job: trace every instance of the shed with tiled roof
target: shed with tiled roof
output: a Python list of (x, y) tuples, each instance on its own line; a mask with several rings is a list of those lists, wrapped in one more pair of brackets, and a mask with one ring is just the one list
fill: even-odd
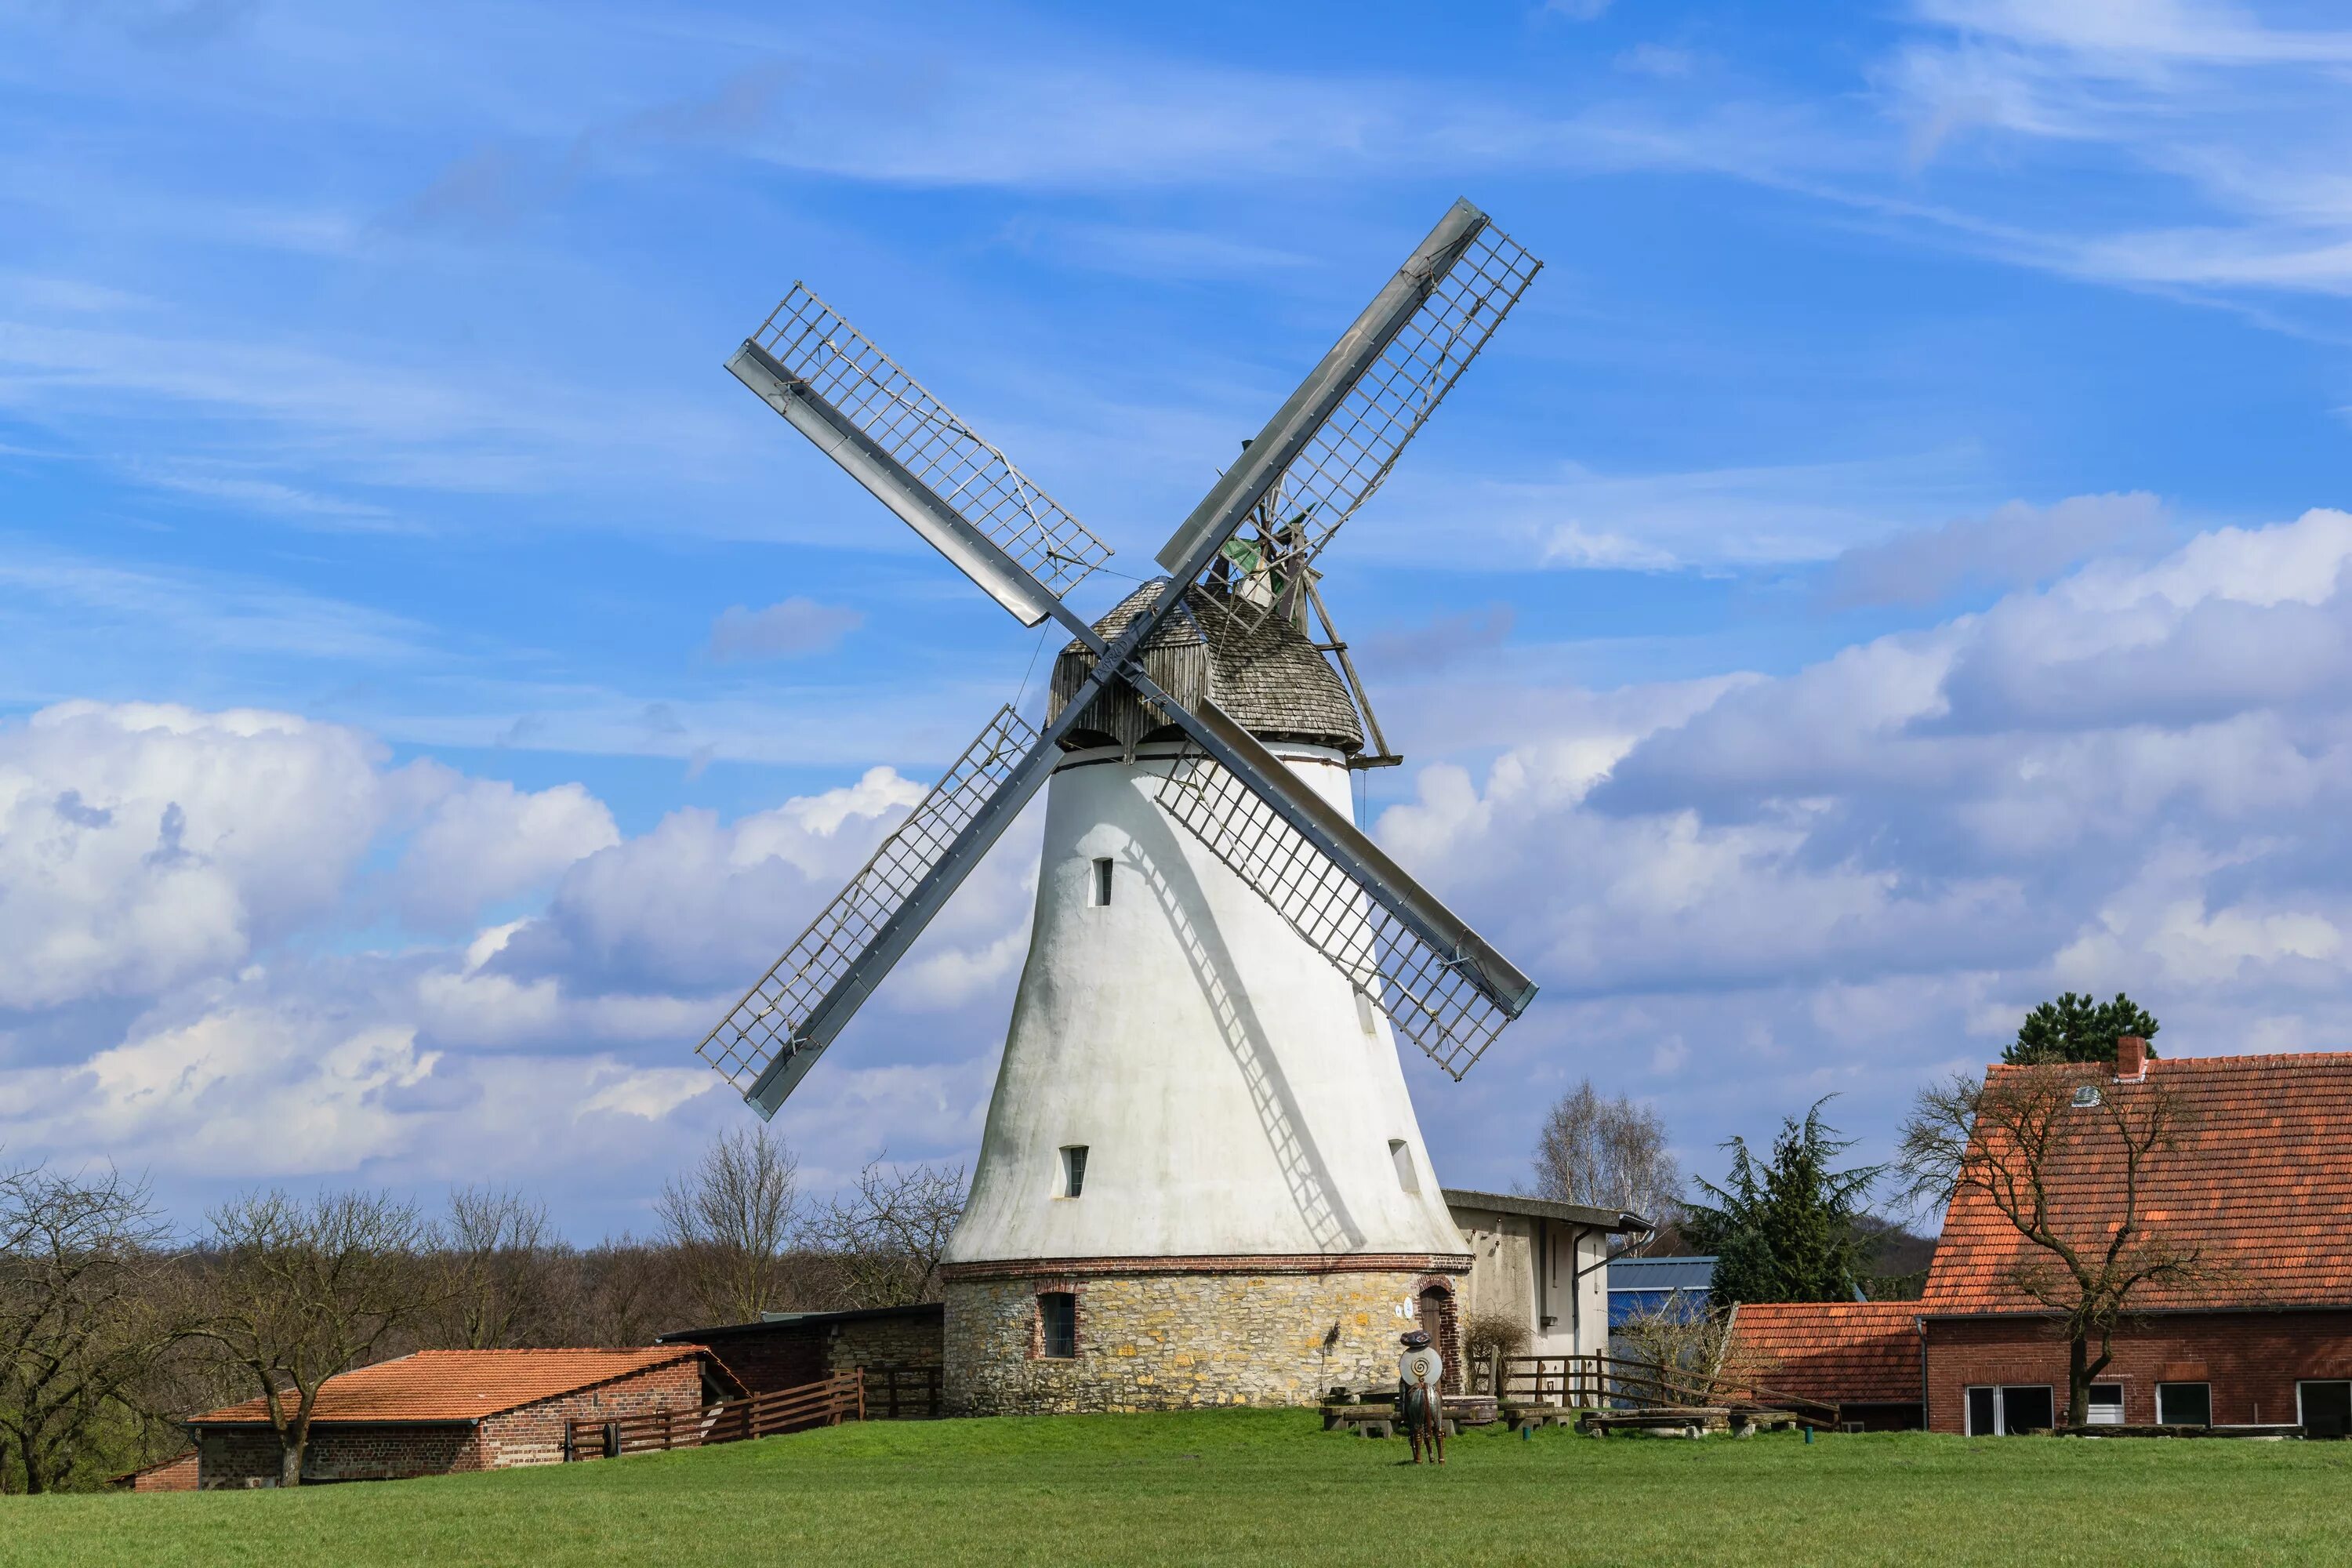
[[(739, 1396), (745, 1391), (711, 1350), (690, 1344), (630, 1349), (425, 1350), (327, 1379), (315, 1404), (302, 1472), (304, 1481), (388, 1479), (558, 1462), (567, 1422), (702, 1407), (716, 1399)], [(277, 1484), (282, 1450), (265, 1400), (258, 1396), (188, 1420), (199, 1454), (198, 1487), (206, 1489)]]
[(1845, 1422), (1874, 1428), (1918, 1426), (1922, 1398), (1922, 1368), (1917, 1301), (1833, 1301), (1740, 1304), (1732, 1310), (1729, 1371), (1760, 1387), (1838, 1405)]

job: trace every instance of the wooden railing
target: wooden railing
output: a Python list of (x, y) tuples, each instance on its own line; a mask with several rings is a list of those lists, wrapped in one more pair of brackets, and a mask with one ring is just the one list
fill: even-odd
[(856, 1370), (833, 1373), (813, 1384), (701, 1407), (688, 1407), (606, 1419), (574, 1419), (567, 1422), (563, 1451), (567, 1461), (740, 1441), (865, 1417), (863, 1374)]
[(1469, 1364), (1471, 1393), (1493, 1394), (1503, 1403), (1593, 1408), (1636, 1406), (1725, 1406), (1736, 1409), (1771, 1408), (1834, 1423), (1839, 1407), (1832, 1404), (1744, 1382), (1710, 1378), (1696, 1373), (1667, 1373), (1647, 1363), (1595, 1354), (1502, 1357), (1502, 1386), (1495, 1388), (1494, 1363), (1483, 1360)]

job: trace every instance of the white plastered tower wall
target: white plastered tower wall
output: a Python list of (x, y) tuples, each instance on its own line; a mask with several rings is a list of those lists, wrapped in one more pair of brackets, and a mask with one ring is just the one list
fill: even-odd
[[(1459, 1253), (1464, 1249), (1432, 1170), (1386, 1017), (1251, 889), (1154, 803), (1176, 748), (1146, 744), (1131, 763), (1118, 747), (1072, 753), (1051, 779), (1034, 924), (967, 1207), (946, 1256), (950, 1266), (1015, 1260)], [(1276, 742), (1273, 750), (1328, 801), (1349, 810), (1349, 775), (1341, 752), (1328, 747)], [(1066, 1148), (1087, 1150), (1082, 1195), (1063, 1196)], [(1098, 904), (1096, 861), (1110, 861), (1110, 900)]]

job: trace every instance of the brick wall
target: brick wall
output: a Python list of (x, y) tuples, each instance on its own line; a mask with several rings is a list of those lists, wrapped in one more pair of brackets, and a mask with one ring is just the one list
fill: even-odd
[(822, 1379), (829, 1369), (827, 1336), (822, 1324), (779, 1324), (771, 1329), (738, 1333), (715, 1333), (706, 1340), (678, 1342), (705, 1343), (751, 1393), (758, 1394), (801, 1386)]
[(195, 1449), (192, 1448), (182, 1455), (135, 1472), (131, 1489), (137, 1491), (181, 1491), (197, 1489), (199, 1475), (199, 1458)]
[[(2150, 1317), (2117, 1333), (2114, 1361), (2095, 1381), (2122, 1384), (2125, 1423), (2155, 1423), (2155, 1384), (2160, 1381), (2209, 1382), (2216, 1424), (2294, 1423), (2298, 1379), (2352, 1379), (2352, 1310), (2194, 1314)], [(2062, 1415), (2066, 1396), (2067, 1347), (2044, 1321), (2018, 1319), (1930, 1321), (1926, 1324), (1929, 1426), (1933, 1430), (1956, 1433), (1965, 1430), (1965, 1389), (1973, 1384), (2049, 1384)]]
[[(485, 1468), (473, 1426), (315, 1426), (305, 1452), (302, 1474), (306, 1482), (384, 1479)], [(199, 1487), (204, 1489), (226, 1489), (278, 1485), (282, 1450), (275, 1433), (265, 1426), (250, 1428), (209, 1428), (199, 1437)]]
[[(305, 1483), (398, 1479), (561, 1461), (565, 1422), (572, 1419), (607, 1419), (674, 1408), (698, 1408), (704, 1404), (699, 1361), (683, 1360), (488, 1418), (478, 1425), (315, 1426), (303, 1459)], [(265, 1427), (209, 1427), (200, 1436), (198, 1485), (205, 1490), (277, 1485), (282, 1451), (273, 1431)]]
[[(1315, 1273), (1167, 1272), (954, 1279), (946, 1288), (945, 1357), (946, 1399), (949, 1415), (1151, 1410), (1224, 1405), (1297, 1405), (1316, 1403), (1331, 1385), (1393, 1387), (1402, 1333), (1414, 1326), (1420, 1289), (1434, 1277), (1423, 1270)], [(1036, 1296), (1053, 1289), (1076, 1296), (1076, 1357), (1050, 1360), (1040, 1355)]]
[(699, 1361), (688, 1360), (637, 1373), (592, 1388), (488, 1418), (481, 1426), (484, 1468), (492, 1468), (562, 1462), (566, 1422), (572, 1420), (606, 1420), (667, 1410), (700, 1408), (704, 1403)]

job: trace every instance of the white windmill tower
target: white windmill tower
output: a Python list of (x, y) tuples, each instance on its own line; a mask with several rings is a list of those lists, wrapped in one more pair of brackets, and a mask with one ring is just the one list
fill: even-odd
[(1437, 1300), (1470, 1263), (1442, 1200), (1403, 1082), (1393, 1037), (1405, 1035), (1457, 1079), (1535, 994), (1528, 980), (1370, 841), (1351, 820), (1349, 768), (1394, 761), (1362, 755), (1360, 690), (1336, 637), (1309, 637), (1316, 553), (1373, 489), (1541, 266), (1464, 201), (1452, 208), (1158, 553), (1166, 574), (1090, 626), (1062, 599), (1111, 552), (804, 287), (796, 287), (728, 367), (1024, 624), (1055, 618), (1075, 639), (1057, 662), (1043, 731), (1008, 707), (698, 1049), (764, 1117), (775, 1110), (1037, 789), (1049, 795), (1034, 926), (968, 1204), (945, 1266), (950, 1408), (985, 1411), (1303, 1402), (1329, 1382), (1377, 1379), (1392, 1364), (1397, 1322)]

